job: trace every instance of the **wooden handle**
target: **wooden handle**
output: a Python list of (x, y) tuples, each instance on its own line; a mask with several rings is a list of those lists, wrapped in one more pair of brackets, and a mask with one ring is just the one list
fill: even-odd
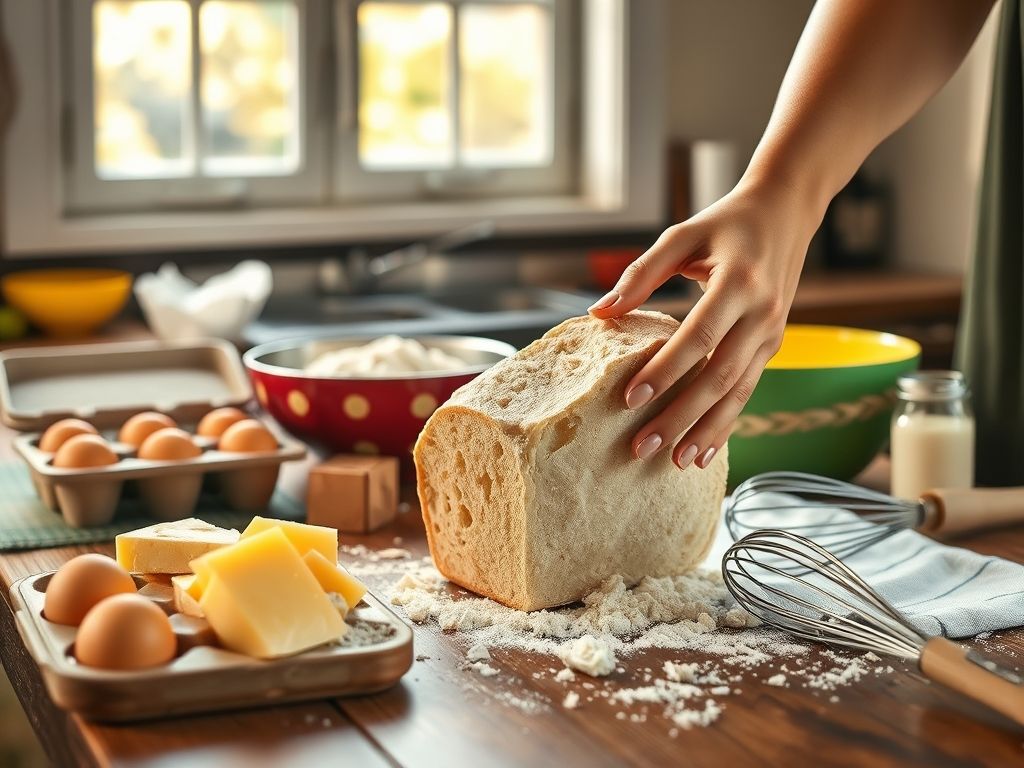
[(921, 529), (946, 536), (952, 536), (985, 528), (1024, 523), (1024, 488), (992, 489), (943, 489), (929, 490), (922, 495), (922, 500), (932, 513), (926, 520)]
[(964, 647), (943, 638), (935, 638), (925, 643), (919, 661), (920, 669), (927, 677), (985, 705), (1024, 726), (1024, 680), (1014, 673)]

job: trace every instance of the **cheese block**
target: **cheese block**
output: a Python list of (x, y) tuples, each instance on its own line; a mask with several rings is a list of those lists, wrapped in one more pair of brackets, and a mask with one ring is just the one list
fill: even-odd
[(202, 558), (190, 562), (190, 567), (193, 571), (194, 579), (186, 585), (183, 585), (183, 589), (197, 602), (201, 599), (203, 592), (212, 575), (211, 571)]
[(193, 597), (189, 590), (193, 585), (197, 577), (193, 574), (174, 575), (171, 580), (173, 591), (174, 609), (179, 613), (199, 618), (204, 617), (197, 598)]
[(129, 572), (161, 574), (184, 574), (190, 571), (189, 562), (207, 553), (238, 541), (240, 533), (236, 530), (220, 528), (198, 519), (191, 518), (170, 522), (162, 522), (148, 527), (118, 535), (115, 540), (117, 562)]
[(303, 559), (307, 566), (316, 578), (325, 592), (338, 594), (343, 597), (347, 606), (345, 613), (356, 606), (367, 592), (367, 588), (347, 571), (343, 567), (328, 560), (319, 552), (314, 550), (307, 553)]
[(665, 396), (637, 410), (627, 410), (623, 394), (629, 380), (678, 328), (679, 322), (661, 313), (633, 312), (619, 319), (604, 321), (589, 317), (572, 318), (456, 391), (428, 420), (415, 446), (418, 492), (431, 553), (437, 568), (453, 582), (515, 608), (529, 611), (578, 601), (611, 575), (619, 574), (631, 585), (644, 577), (685, 573), (702, 561), (713, 540), (726, 487), (727, 451), (724, 447), (704, 471), (693, 466), (681, 471), (673, 462), (669, 448), (644, 461), (633, 456), (630, 440), (697, 372), (692, 370)]
[(301, 556), (312, 550), (318, 551), (331, 562), (337, 562), (338, 544), (338, 531), (334, 528), (300, 523), (292, 521), (266, 518), (257, 516), (253, 518), (241, 535), (242, 539), (260, 533), (272, 528), (279, 528), (286, 536)]
[(202, 558), (200, 568), (208, 570), (209, 578), (199, 602), (202, 612), (224, 647), (253, 657), (267, 659), (291, 655), (342, 637), (348, 629), (341, 615), (281, 529), (274, 526), (261, 533), (246, 537), (230, 547), (210, 553)]

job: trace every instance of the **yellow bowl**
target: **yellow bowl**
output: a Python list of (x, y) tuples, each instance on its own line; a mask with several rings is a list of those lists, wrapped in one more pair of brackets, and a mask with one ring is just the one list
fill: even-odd
[(5, 276), (2, 281), (3, 294), (9, 304), (24, 313), (33, 324), (49, 335), (68, 338), (85, 336), (95, 331), (119, 313), (125, 304), (130, 293), (132, 282), (130, 273), (109, 269), (44, 269), (19, 272)]

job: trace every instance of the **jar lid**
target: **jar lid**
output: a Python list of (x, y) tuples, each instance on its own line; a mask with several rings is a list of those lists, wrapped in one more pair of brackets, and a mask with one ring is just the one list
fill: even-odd
[(898, 391), (896, 396), (903, 400), (924, 401), (932, 401), (960, 399), (966, 396), (968, 392), (966, 381), (962, 373), (958, 371), (920, 371), (899, 377), (897, 381)]

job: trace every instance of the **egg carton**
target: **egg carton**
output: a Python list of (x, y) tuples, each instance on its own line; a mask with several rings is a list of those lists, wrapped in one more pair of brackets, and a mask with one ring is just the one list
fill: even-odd
[[(110, 523), (123, 496), (136, 493), (149, 516), (163, 522), (191, 517), (203, 488), (219, 495), (230, 509), (254, 513), (266, 509), (272, 497), (282, 462), (304, 459), (307, 450), (299, 443), (279, 441), (276, 451), (253, 453), (225, 452), (217, 449), (215, 438), (192, 436), (202, 453), (194, 459), (160, 461), (137, 458), (136, 447), (116, 441), (116, 432), (101, 433), (119, 458), (118, 462), (109, 466), (75, 469), (53, 467), (53, 454), (39, 449), (41, 433), (24, 434), (14, 439), (14, 448), (27, 462), (38, 497), (52, 510), (61, 513), (68, 524), (74, 527), (92, 527)], [(185, 431), (195, 432), (193, 426)]]
[(75, 661), (74, 645), (77, 628), (53, 623), (43, 617), (44, 595), (53, 571), (20, 579), (10, 589), (19, 634), (39, 667), (48, 692), (55, 705), (94, 721), (126, 722), (196, 713), (275, 705), (282, 703), (376, 693), (394, 686), (413, 665), (413, 636), (410, 628), (380, 601), (369, 593), (347, 616), (349, 631), (340, 643), (327, 644), (284, 659), (260, 660), (220, 648), (206, 620), (175, 613), (170, 583), (133, 575), (142, 595), (150, 598), (169, 615), (178, 644), (176, 657), (167, 664), (141, 671), (113, 671), (88, 667)]

